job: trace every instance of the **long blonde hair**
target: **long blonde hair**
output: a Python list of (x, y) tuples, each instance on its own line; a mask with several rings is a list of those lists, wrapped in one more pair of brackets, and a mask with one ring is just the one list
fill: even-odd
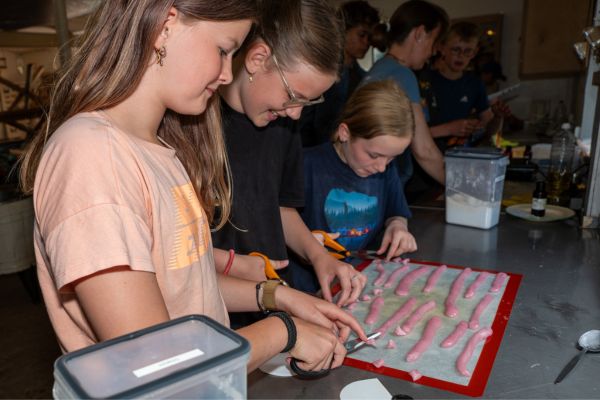
[[(401, 88), (392, 80), (371, 81), (356, 89), (346, 103), (339, 118), (339, 123), (346, 123), (352, 139), (358, 138), (369, 139), (383, 135), (390, 135), (403, 138), (412, 138), (414, 134), (415, 124), (410, 100)], [(337, 140), (337, 131), (334, 135), (333, 140)]]
[[(45, 144), (58, 127), (68, 119), (79, 113), (105, 109), (116, 106), (129, 97), (138, 86), (146, 69), (154, 57), (154, 43), (159, 34), (169, 9), (173, 6), (188, 20), (226, 21), (255, 19), (257, 15), (256, 0), (104, 0), (88, 22), (85, 31), (76, 44), (77, 51), (69, 62), (58, 72), (44, 129), (32, 139), (21, 161), (20, 177), (22, 190), (26, 193), (32, 193), (36, 174)], [(210, 220), (214, 224), (215, 208), (219, 208), (219, 220), (216, 224), (220, 226), (227, 220), (231, 206), (231, 194), (229, 182), (229, 170), (222, 132), (219, 99), (215, 96), (209, 103), (205, 112), (198, 116), (183, 116), (171, 111), (166, 111), (157, 134), (173, 147), (189, 175), (200, 201)]]

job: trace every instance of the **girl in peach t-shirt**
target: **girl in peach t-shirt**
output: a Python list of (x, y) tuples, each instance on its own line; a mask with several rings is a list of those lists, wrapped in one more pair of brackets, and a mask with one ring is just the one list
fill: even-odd
[[(23, 160), (22, 179), (24, 190), (33, 191), (36, 216), (35, 245), (39, 278), (49, 316), (64, 351), (71, 351), (184, 315), (203, 314), (228, 325), (227, 311), (258, 311), (254, 283), (215, 273), (209, 224), (220, 225), (228, 218), (231, 199), (227, 179), (227, 165), (221, 131), (217, 87), (231, 81), (231, 58), (248, 33), (255, 13), (255, 0), (130, 0), (102, 2), (78, 45), (76, 54), (60, 73), (53, 95), (45, 133), (34, 138)], [(283, 318), (269, 318), (237, 331), (248, 339), (252, 346), (249, 371), (287, 347), (303, 369), (316, 370), (340, 365), (345, 353), (341, 344), (352, 328), (365, 338), (357, 321), (332, 304), (284, 287), (277, 287), (274, 298), (277, 308), (291, 313), (298, 337), (292, 348)], [(220, 218), (214, 218), (218, 206)], [(335, 326), (341, 327), (339, 338)]]

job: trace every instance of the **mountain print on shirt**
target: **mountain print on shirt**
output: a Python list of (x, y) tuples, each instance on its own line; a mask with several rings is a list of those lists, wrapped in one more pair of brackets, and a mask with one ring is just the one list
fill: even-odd
[(340, 237), (336, 240), (345, 247), (350, 250), (356, 250), (361, 249), (366, 245), (366, 241), (375, 227), (379, 210), (378, 198), (357, 192), (348, 192), (342, 189), (332, 189), (328, 194), (325, 200), (324, 207), (324, 215), (331, 232), (336, 233), (340, 233)]

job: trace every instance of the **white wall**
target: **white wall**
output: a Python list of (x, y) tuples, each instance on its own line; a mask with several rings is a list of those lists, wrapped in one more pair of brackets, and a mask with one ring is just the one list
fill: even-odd
[[(550, 99), (554, 105), (561, 99), (568, 105), (573, 104), (576, 90), (576, 79), (568, 78), (520, 81), (518, 76), (521, 28), (523, 16), (524, 0), (429, 0), (444, 8), (451, 18), (458, 18), (492, 14), (503, 14), (503, 30), (502, 35), (501, 62), (504, 73), (507, 77), (507, 81), (502, 84), (503, 87), (509, 86), (521, 82), (520, 96), (509, 104), (516, 115), (525, 119), (529, 118), (529, 107), (532, 100), (539, 99)], [(382, 18), (389, 19), (397, 7), (405, 1), (401, 0), (368, 0), (373, 6), (379, 10)]]

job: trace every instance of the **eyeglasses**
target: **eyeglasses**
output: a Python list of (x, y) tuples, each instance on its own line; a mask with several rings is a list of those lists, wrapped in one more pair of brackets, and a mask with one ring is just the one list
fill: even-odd
[(324, 102), (324, 98), (323, 95), (315, 99), (311, 100), (297, 97), (289, 85), (277, 60), (276, 56), (272, 53), (272, 58), (276, 68), (288, 93), (289, 100), (283, 103), (283, 108), (300, 107), (304, 107), (317, 104)]
[(466, 57), (470, 57), (476, 54), (476, 49), (474, 48), (469, 48), (453, 47), (449, 49), (451, 54), (455, 56), (460, 56), (461, 54)]

